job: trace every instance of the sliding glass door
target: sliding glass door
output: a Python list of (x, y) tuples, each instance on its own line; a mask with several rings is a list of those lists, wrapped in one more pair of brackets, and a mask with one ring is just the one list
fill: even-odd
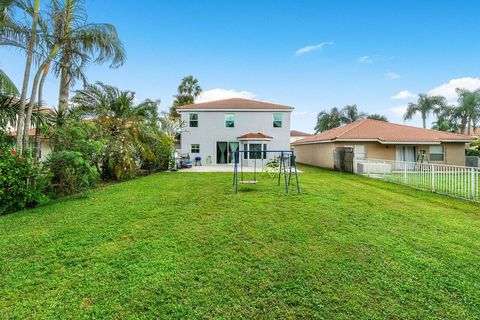
[(239, 142), (231, 142), (223, 141), (221, 142), (217, 142), (216, 149), (216, 159), (217, 164), (221, 164), (234, 163), (234, 156), (239, 147)]

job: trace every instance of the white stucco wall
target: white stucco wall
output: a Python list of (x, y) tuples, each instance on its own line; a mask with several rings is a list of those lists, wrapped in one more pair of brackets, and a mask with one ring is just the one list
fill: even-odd
[[(181, 111), (181, 117), (185, 125), (181, 134), (181, 154), (189, 154), (192, 162), (196, 156), (201, 156), (203, 165), (207, 165), (207, 158), (211, 157), (213, 165), (217, 164), (216, 153), (216, 142), (236, 142), (238, 137), (248, 133), (252, 133), (260, 132), (273, 137), (271, 141), (252, 141), (251, 143), (267, 143), (267, 150), (290, 150), (290, 116), (291, 112), (269, 110), (265, 111), (192, 111)], [(235, 114), (235, 128), (229, 128), (225, 127), (225, 114)], [(273, 113), (282, 113), (282, 128), (277, 128), (273, 127)], [(198, 113), (198, 127), (189, 127), (189, 113)], [(192, 144), (200, 144), (200, 153), (190, 153)], [(240, 150), (243, 150), (243, 142), (240, 140)]]

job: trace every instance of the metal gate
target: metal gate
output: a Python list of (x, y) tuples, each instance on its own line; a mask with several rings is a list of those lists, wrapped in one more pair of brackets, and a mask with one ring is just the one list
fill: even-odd
[(333, 151), (334, 161), (334, 170), (339, 171), (353, 173), (353, 165), (354, 153), (353, 148), (349, 147), (338, 147)]

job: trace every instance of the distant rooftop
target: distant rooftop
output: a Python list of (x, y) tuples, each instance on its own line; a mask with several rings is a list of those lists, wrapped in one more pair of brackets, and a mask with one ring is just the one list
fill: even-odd
[(460, 134), (421, 128), (410, 126), (397, 124), (370, 119), (362, 119), (346, 125), (316, 134), (294, 142), (293, 144), (303, 144), (342, 141), (377, 141), (381, 143), (403, 143), (413, 142), (420, 143), (425, 142), (429, 143), (452, 142), (467, 142), (475, 140), (476, 137)]
[(303, 137), (312, 136), (313, 134), (303, 132), (296, 130), (291, 130), (290, 132), (290, 136), (293, 137)]

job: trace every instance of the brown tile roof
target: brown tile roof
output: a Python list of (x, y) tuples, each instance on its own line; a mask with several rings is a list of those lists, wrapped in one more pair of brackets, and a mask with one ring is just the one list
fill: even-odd
[(312, 134), (307, 133), (295, 130), (291, 130), (290, 132), (290, 136), (293, 137), (303, 137), (312, 136)]
[[(30, 137), (34, 137), (36, 132), (36, 129), (34, 128), (30, 128), (29, 131), (29, 135)], [(16, 131), (12, 131), (11, 133), (10, 131), (10, 135), (15, 137), (17, 136), (17, 132)], [(41, 137), (43, 139), (48, 139), (48, 137), (44, 134), (42, 134)]]
[(273, 137), (263, 133), (259, 132), (255, 133), (248, 133), (238, 137), (238, 139), (273, 139)]
[(300, 144), (332, 141), (339, 140), (348, 140), (352, 141), (359, 140), (376, 140), (382, 143), (421, 142), (428, 142), (457, 141), (462, 142), (475, 140), (475, 137), (461, 134), (446, 132), (403, 125), (370, 119), (362, 119), (346, 125), (336, 128), (296, 141), (292, 144)]
[(177, 108), (178, 111), (189, 110), (206, 110), (215, 109), (242, 110), (269, 110), (274, 109), (290, 111), (294, 109), (289, 106), (259, 101), (239, 98), (233, 98), (231, 99), (226, 99), (194, 104), (183, 106)]

